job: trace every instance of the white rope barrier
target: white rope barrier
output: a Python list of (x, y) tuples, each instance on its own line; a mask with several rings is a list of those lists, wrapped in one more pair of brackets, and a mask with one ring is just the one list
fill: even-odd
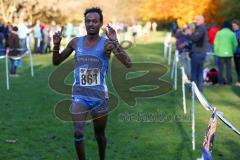
[(203, 108), (208, 111), (213, 111), (214, 109), (209, 103), (203, 95), (199, 90), (195, 83), (192, 83), (192, 86), (195, 88), (195, 92), (194, 92), (196, 95)]
[[(195, 94), (201, 105), (204, 109), (213, 113), (215, 107), (210, 104), (204, 96), (199, 90), (195, 82), (191, 82), (188, 78), (185, 72), (184, 67), (181, 67), (182, 79), (182, 90), (183, 110), (185, 115), (187, 112), (186, 100), (186, 96), (185, 85), (187, 84), (191, 84), (192, 92), (192, 111), (191, 115), (192, 119), (192, 150), (195, 150), (195, 127), (195, 108), (196, 110), (195, 103)], [(177, 50), (175, 51), (174, 60), (172, 64), (171, 77), (173, 80), (174, 78), (174, 88), (176, 91), (177, 87), (177, 74), (178, 58), (179, 54)], [(216, 111), (216, 114), (219, 119), (229, 128), (234, 132), (240, 136), (240, 131), (239, 131), (228, 121), (224, 118), (222, 113), (218, 111)], [(209, 53), (207, 54), (212, 55), (214, 55), (215, 54)]]
[[(182, 91), (183, 99), (182, 97), (183, 103), (183, 110), (185, 115), (187, 113), (186, 104), (186, 98), (185, 85), (187, 84), (191, 84), (192, 92), (192, 116), (191, 114), (192, 120), (192, 149), (195, 150), (195, 108), (196, 110), (195, 103), (195, 94), (201, 105), (204, 109), (213, 113), (215, 108), (211, 105), (199, 90), (195, 82), (191, 82), (188, 78), (184, 70), (184, 67), (181, 67), (182, 79)], [(177, 87), (177, 71), (178, 61), (179, 54), (177, 50), (175, 50), (174, 61), (173, 59), (171, 74), (171, 79), (174, 79), (174, 88), (176, 91)], [(166, 63), (168, 57), (168, 63), (170, 66), (171, 62), (171, 57), (172, 47), (172, 43), (170, 43), (170, 39), (167, 43), (166, 39), (168, 38), (166, 36), (164, 43), (164, 62)], [(240, 136), (240, 131), (239, 131), (228, 121), (224, 118), (222, 113), (218, 111), (216, 111), (216, 114), (219, 119), (229, 128), (234, 132)], [(215, 55), (214, 53), (208, 52), (210, 53), (206, 53), (211, 56)]]
[(0, 55), (0, 59), (5, 59), (5, 55), (1, 56)]
[[(195, 108), (196, 110), (195, 103), (195, 94), (202, 107), (206, 110), (211, 112), (212, 113), (214, 112), (214, 108), (216, 108), (207, 101), (207, 100), (199, 90), (195, 82), (191, 82), (192, 86), (192, 149), (195, 150)], [(218, 111), (216, 111), (216, 114), (219, 119), (229, 128), (234, 132), (240, 136), (240, 131), (235, 128), (230, 122), (223, 117), (223, 113)], [(184, 109), (186, 106), (185, 87), (185, 84), (189, 84), (190, 81), (188, 80), (183, 67), (181, 67), (182, 71), (182, 79), (183, 99), (184, 103), (183, 101)], [(183, 110), (186, 111), (186, 109)]]
[(240, 136), (240, 131), (239, 131), (228, 121), (223, 117), (223, 113), (218, 111), (216, 113), (219, 119), (233, 131)]

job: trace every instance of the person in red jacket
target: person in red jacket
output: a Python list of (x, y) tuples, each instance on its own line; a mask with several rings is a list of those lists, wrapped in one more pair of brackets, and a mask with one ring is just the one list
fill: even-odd
[(209, 42), (212, 47), (214, 42), (217, 32), (219, 31), (219, 28), (217, 27), (215, 22), (212, 22), (208, 32)]
[[(213, 50), (213, 46), (216, 35), (219, 30), (219, 28), (217, 27), (215, 22), (212, 22), (210, 26), (208, 31), (208, 35), (210, 47), (210, 52), (214, 53), (212, 52), (215, 52)], [(214, 58), (215, 64), (217, 64), (217, 58), (215, 55)]]

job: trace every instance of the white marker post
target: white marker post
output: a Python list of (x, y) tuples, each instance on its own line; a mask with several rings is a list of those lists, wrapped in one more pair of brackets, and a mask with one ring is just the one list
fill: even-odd
[(9, 83), (9, 79), (8, 66), (8, 54), (9, 50), (6, 51), (5, 59), (5, 63), (6, 75), (6, 87), (8, 91), (10, 88)]
[(33, 60), (32, 56), (31, 49), (29, 49), (29, 56), (31, 69), (31, 74), (32, 78), (34, 75), (33, 64)]
[(176, 57), (174, 55), (174, 60), (172, 64), (171, 71), (171, 79), (175, 78), (174, 77), (175, 67), (176, 60)]
[(172, 43), (170, 41), (169, 46), (169, 48), (168, 52), (169, 50), (168, 55), (168, 65), (171, 65), (172, 51)]
[(184, 75), (185, 77), (185, 72), (183, 67), (181, 67), (182, 75), (182, 88), (183, 102), (183, 106), (184, 114), (186, 114), (187, 113), (186, 108), (186, 98), (185, 85), (185, 80)]
[(177, 68), (178, 70), (178, 60), (179, 62), (178, 57), (178, 50), (176, 50), (175, 53), (175, 73), (174, 86), (175, 90), (177, 90), (177, 81), (178, 77), (176, 76), (178, 76), (177, 72), (178, 72)]
[(30, 37), (28, 37), (27, 42), (27, 46), (26, 44), (29, 56), (30, 63), (31, 69), (31, 75), (33, 78), (34, 74), (33, 65), (33, 61), (31, 49), (30, 41)]
[(168, 50), (168, 46), (167, 42), (164, 42), (164, 63), (168, 62), (167, 61), (167, 56)]
[(192, 146), (193, 152), (195, 149), (195, 84), (196, 83), (192, 82)]
[(178, 60), (178, 50), (176, 50), (174, 55), (174, 59), (172, 64), (171, 73), (171, 79), (174, 79), (174, 89), (177, 90), (177, 74)]

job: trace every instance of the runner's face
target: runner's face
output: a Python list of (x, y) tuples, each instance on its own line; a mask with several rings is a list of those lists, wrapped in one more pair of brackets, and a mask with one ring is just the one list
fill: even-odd
[(100, 21), (100, 17), (98, 13), (88, 13), (85, 18), (85, 24), (88, 36), (89, 35), (94, 35), (99, 34), (99, 31), (102, 25), (102, 22)]

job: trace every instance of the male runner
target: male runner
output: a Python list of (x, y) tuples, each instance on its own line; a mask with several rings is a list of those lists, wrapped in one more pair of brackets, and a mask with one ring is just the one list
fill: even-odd
[(85, 25), (87, 32), (87, 36), (73, 38), (68, 44), (66, 48), (59, 54), (60, 43), (62, 38), (60, 32), (55, 33), (53, 37), (54, 44), (53, 57), (53, 64), (58, 65), (63, 61), (75, 50), (75, 54), (74, 58), (75, 62), (74, 77), (75, 81), (72, 90), (72, 116), (74, 128), (74, 137), (76, 150), (79, 160), (85, 160), (84, 141), (84, 127), (87, 115), (89, 112), (91, 115), (93, 120), (95, 135), (98, 144), (100, 160), (105, 160), (106, 139), (105, 134), (105, 129), (107, 121), (107, 114), (109, 110), (108, 105), (109, 100), (108, 91), (105, 80), (107, 73), (110, 55), (112, 51), (118, 59), (127, 67), (130, 68), (132, 64), (130, 59), (123, 49), (121, 47), (118, 42), (116, 33), (114, 29), (108, 25), (106, 29), (106, 34), (109, 39), (99, 36), (99, 31), (103, 24), (103, 16), (100, 8), (90, 8), (85, 11), (84, 15), (85, 21)]

